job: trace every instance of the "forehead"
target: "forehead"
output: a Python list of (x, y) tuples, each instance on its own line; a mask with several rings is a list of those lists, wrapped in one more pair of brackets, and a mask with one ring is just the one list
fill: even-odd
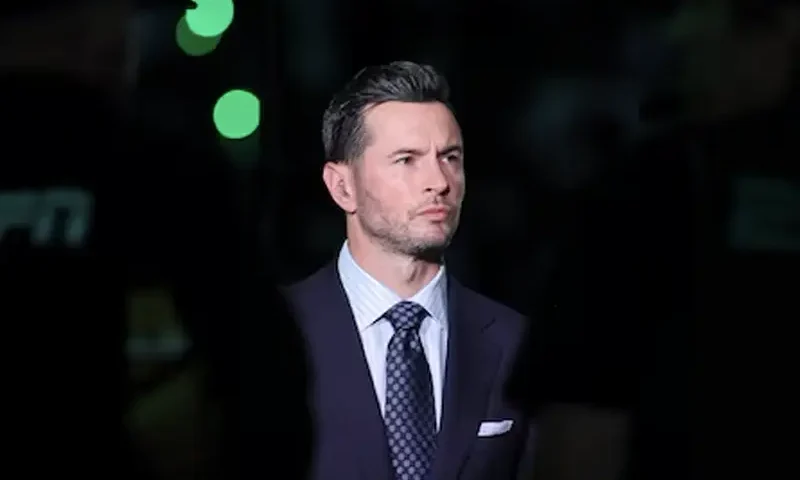
[(364, 121), (369, 138), (369, 146), (380, 150), (386, 149), (427, 147), (433, 144), (438, 147), (461, 144), (461, 134), (459, 126), (453, 114), (447, 106), (438, 102), (419, 103), (401, 102), (386, 102), (373, 107), (366, 111)]

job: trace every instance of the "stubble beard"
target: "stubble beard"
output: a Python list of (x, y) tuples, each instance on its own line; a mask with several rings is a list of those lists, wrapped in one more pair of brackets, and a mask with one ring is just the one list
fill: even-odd
[(366, 192), (363, 199), (359, 206), (357, 217), (362, 230), (375, 242), (388, 253), (401, 255), (432, 262), (440, 262), (446, 249), (450, 244), (458, 222), (457, 213), (447, 220), (448, 231), (444, 238), (433, 238), (414, 235), (408, 224), (393, 218), (385, 212), (380, 203), (375, 197)]

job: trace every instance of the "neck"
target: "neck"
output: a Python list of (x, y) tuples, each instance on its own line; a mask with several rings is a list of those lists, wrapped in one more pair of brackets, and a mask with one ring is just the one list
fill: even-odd
[(391, 252), (387, 249), (366, 238), (355, 235), (348, 235), (348, 248), (353, 258), (362, 269), (378, 281), (405, 299), (409, 298), (418, 292), (434, 278), (441, 267), (441, 263)]

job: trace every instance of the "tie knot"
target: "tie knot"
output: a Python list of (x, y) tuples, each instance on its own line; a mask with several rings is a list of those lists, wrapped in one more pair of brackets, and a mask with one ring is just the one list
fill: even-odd
[(422, 320), (426, 317), (427, 313), (424, 307), (414, 302), (407, 301), (403, 301), (396, 304), (383, 315), (392, 325), (396, 331), (405, 330), (416, 330), (420, 327)]

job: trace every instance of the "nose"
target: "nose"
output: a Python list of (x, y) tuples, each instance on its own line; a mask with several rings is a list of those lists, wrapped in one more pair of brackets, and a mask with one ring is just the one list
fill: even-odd
[(426, 193), (435, 193), (437, 196), (446, 194), (450, 188), (450, 182), (447, 175), (441, 163), (437, 158), (430, 162), (426, 162), (430, 165), (426, 168), (425, 181), (424, 185)]

